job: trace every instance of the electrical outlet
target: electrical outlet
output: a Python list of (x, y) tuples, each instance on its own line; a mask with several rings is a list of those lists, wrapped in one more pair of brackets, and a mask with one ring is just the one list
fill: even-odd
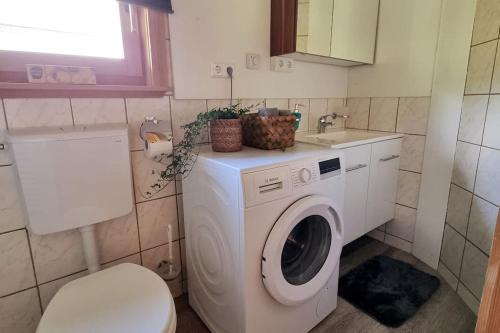
[(260, 68), (260, 55), (255, 53), (247, 53), (246, 56), (246, 68), (255, 70)]
[(272, 57), (271, 60), (271, 71), (280, 72), (293, 72), (293, 71), (295, 67), (295, 61), (292, 59), (284, 57)]
[(214, 78), (229, 78), (227, 71), (228, 66), (233, 68), (233, 74), (235, 70), (235, 68), (234, 64), (226, 63), (212, 63), (211, 66), (211, 77)]

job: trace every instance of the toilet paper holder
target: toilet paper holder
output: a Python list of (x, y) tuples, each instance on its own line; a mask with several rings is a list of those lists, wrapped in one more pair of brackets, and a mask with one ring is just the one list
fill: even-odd
[(168, 140), (172, 140), (173, 136), (172, 135), (170, 121), (160, 120), (153, 116), (147, 116), (140, 126), (139, 135), (142, 141), (146, 141), (145, 137), (145, 133), (160, 133), (166, 136)]

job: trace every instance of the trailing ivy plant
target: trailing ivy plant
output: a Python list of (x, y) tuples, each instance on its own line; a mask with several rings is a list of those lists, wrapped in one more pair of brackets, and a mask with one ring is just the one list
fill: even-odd
[(184, 137), (179, 143), (175, 145), (171, 154), (162, 154), (155, 161), (166, 165), (160, 172), (153, 170), (152, 174), (157, 175), (156, 181), (151, 185), (149, 190), (144, 193), (147, 198), (151, 197), (166, 187), (171, 182), (177, 179), (186, 177), (192, 169), (197, 158), (199, 151), (198, 147), (200, 142), (199, 138), (203, 131), (207, 129), (211, 120), (226, 119), (237, 119), (249, 112), (252, 106), (241, 108), (239, 104), (235, 104), (228, 107), (220, 108), (215, 108), (209, 111), (198, 114), (196, 120), (180, 127), (184, 130)]

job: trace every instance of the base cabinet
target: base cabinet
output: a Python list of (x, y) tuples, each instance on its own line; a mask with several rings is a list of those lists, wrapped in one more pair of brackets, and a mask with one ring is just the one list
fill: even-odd
[(345, 231), (344, 236), (344, 245), (349, 243), (394, 218), (399, 170), (400, 155), (402, 139), (393, 139), (385, 141), (344, 149), (346, 164), (346, 186), (344, 212)]

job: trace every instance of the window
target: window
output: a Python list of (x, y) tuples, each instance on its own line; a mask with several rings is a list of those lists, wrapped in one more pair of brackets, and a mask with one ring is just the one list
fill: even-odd
[[(157, 91), (167, 91), (170, 82), (166, 49), (167, 38), (165, 34), (166, 16), (162, 13), (121, 3), (115, 0), (17, 0), (15, 1), (0, 1), (0, 92), (11, 89), (74, 91), (80, 89), (84, 90)], [(87, 86), (28, 83), (26, 68), (28, 64), (85, 67), (90, 67), (95, 71), (97, 86)]]

